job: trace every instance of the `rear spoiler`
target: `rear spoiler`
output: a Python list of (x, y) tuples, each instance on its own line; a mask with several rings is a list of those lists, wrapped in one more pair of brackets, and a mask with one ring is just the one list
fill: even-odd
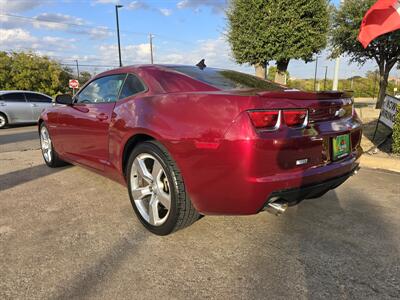
[(287, 99), (308, 100), (328, 100), (348, 98), (353, 98), (353, 91), (341, 91), (343, 92), (335, 91), (313, 92), (306, 92), (295, 90), (287, 90), (280, 92), (275, 91), (267, 92), (259, 92), (256, 94), (262, 97)]

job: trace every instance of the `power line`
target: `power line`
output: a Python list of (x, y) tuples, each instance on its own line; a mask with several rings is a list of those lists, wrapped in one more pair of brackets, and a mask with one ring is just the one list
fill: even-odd
[[(79, 66), (87, 67), (110, 68), (116, 68), (119, 66), (115, 65), (103, 65), (87, 64), (83, 64), (79, 63)], [(75, 68), (76, 64), (75, 62), (75, 64), (73, 63), (60, 63), (60, 65), (67, 66), (74, 66)]]
[[(36, 17), (30, 17), (12, 14), (4, 13), (0, 15), (0, 16), (11, 17), (25, 20), (34, 23), (49, 23), (63, 25), (78, 27), (90, 28), (95, 29), (101, 29), (108, 30), (112, 33), (114, 33), (114, 29), (107, 26), (101, 25), (93, 25), (81, 24), (65, 22), (50, 20), (39, 19)], [(168, 40), (177, 42), (185, 44), (196, 44), (195, 42), (176, 38), (164, 35), (158, 34), (153, 34), (153, 36), (156, 36), (163, 40)], [(148, 36), (148, 33), (142, 32), (130, 31), (124, 30), (120, 30), (121, 32), (144, 36)]]
[[(78, 60), (73, 58), (69, 59), (63, 57), (65, 56), (50, 55), (43, 55), (55, 60), (61, 65), (68, 66), (72, 66), (76, 67), (76, 60)], [(99, 64), (85, 64), (79, 63), (79, 66), (88, 67), (110, 68), (115, 68), (119, 67), (117, 65)], [(104, 61), (104, 60), (97, 58), (89, 59), (92, 61)], [(15, 50), (0, 50), (0, 51), (4, 51), (9, 53), (16, 52)], [(71, 63), (68, 63), (64, 61), (71, 61)]]
[[(29, 17), (18, 15), (10, 14), (4, 13), (6, 14), (0, 14), (0, 16), (10, 17), (15, 18), (21, 19), (34, 23), (48, 23), (78, 27), (91, 28), (100, 29), (98, 28), (109, 30), (110, 32), (114, 32), (114, 29), (111, 28), (107, 26), (99, 25), (93, 25), (81, 24), (65, 22), (50, 20), (39, 19), (36, 17)], [(141, 32), (137, 32), (131, 31), (121, 30), (121, 32), (129, 33), (139, 35), (147, 36), (147, 33)]]

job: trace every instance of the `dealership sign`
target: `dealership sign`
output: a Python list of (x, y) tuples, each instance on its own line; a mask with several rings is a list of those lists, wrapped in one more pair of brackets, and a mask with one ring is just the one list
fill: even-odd
[(73, 89), (78, 89), (79, 87), (79, 81), (75, 79), (70, 79), (69, 82), (69, 87)]
[(400, 105), (400, 99), (386, 95), (381, 111), (379, 119), (379, 121), (387, 126), (392, 129), (395, 121), (396, 115), (398, 112), (398, 105)]

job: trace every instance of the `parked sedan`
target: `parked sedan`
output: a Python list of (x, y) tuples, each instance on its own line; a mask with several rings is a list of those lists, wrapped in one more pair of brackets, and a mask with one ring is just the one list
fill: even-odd
[(10, 124), (27, 123), (35, 123), (39, 120), (40, 115), (44, 109), (52, 105), (52, 99), (50, 96), (40, 93), (29, 91), (0, 91), (0, 129), (5, 127)]
[(171, 65), (143, 65), (125, 67), (99, 74), (84, 86), (74, 98), (62, 94), (55, 99), (58, 104), (42, 113), (39, 123), (39, 130), (43, 157), (48, 167), (55, 167), (67, 162), (84, 166), (127, 186), (133, 208), (143, 225), (154, 234), (165, 235), (191, 224), (202, 215), (246, 215), (268, 210), (277, 214), (304, 199), (318, 197), (341, 184), (357, 170), (360, 155), (361, 123), (354, 111), (351, 96), (341, 92), (315, 93), (295, 91), (250, 75), (228, 70)]

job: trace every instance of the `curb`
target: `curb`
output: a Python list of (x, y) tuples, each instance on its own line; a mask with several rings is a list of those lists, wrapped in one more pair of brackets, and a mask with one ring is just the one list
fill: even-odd
[(360, 165), (361, 167), (365, 167), (373, 169), (379, 169), (388, 170), (394, 172), (400, 173), (400, 159), (394, 159), (382, 157), (375, 157), (367, 154), (363, 154), (360, 159)]

